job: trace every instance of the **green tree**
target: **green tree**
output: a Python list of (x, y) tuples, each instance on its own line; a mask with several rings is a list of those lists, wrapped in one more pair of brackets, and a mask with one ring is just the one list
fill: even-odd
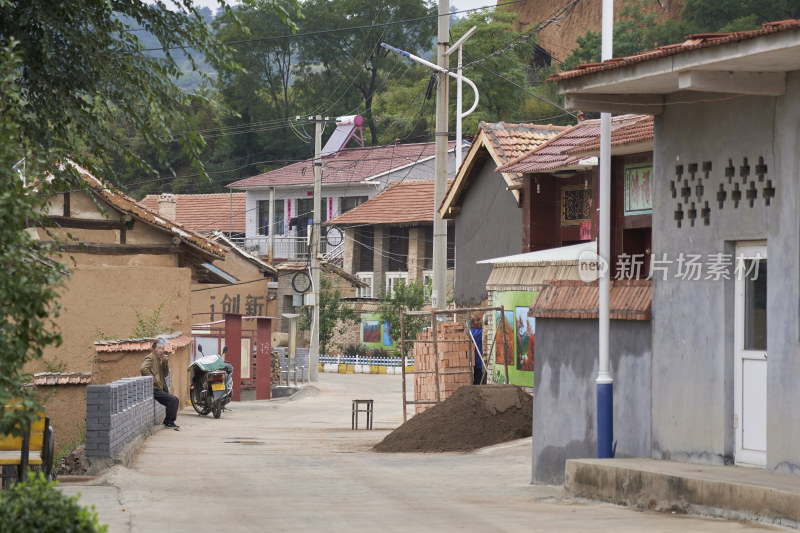
[[(274, 16), (271, 0), (249, 0), (234, 8), (238, 18), (247, 22), (248, 29), (242, 29), (234, 18), (220, 17), (216, 23), (218, 37), (225, 42), (234, 42), (234, 59), (245, 68), (241, 70), (223, 69), (218, 76), (218, 87), (227, 107), (234, 112), (223, 118), (224, 126), (239, 127), (240, 131), (226, 139), (226, 157), (240, 160), (241, 175), (252, 175), (255, 171), (249, 166), (255, 161), (275, 160), (283, 158), (291, 159), (299, 155), (300, 150), (309, 150), (290, 130), (289, 120), (301, 111), (296, 104), (297, 91), (291, 88), (300, 71), (296, 59), (297, 53), (295, 41), (291, 38), (292, 28)], [(288, 8), (292, 3), (288, 0), (275, 0), (280, 5)], [(258, 40), (247, 42), (248, 32), (258, 36)], [(258, 127), (242, 127), (253, 124)]]
[[(236, 68), (228, 49), (214, 36), (191, 0), (172, 0), (173, 12), (162, 2), (74, 0), (0, 0), (0, 75), (3, 106), (0, 115), (0, 178), (0, 253), (3, 267), (0, 282), (4, 316), (0, 328), (0, 403), (6, 405), (11, 398), (23, 398), (23, 414), (18, 410), (0, 410), (0, 433), (20, 433), (20, 417), (31, 419), (37, 406), (25, 384), (29, 378), (23, 373), (26, 362), (41, 356), (44, 348), (60, 340), (52, 321), (57, 312), (57, 287), (65, 267), (52, 260), (52, 250), (38, 246), (24, 229), (44, 223), (36, 213), (46, 208), (47, 197), (84, 185), (72, 160), (97, 176), (113, 180), (112, 157), (120, 152), (148, 170), (153, 168), (129, 148), (127, 138), (140, 137), (164, 160), (166, 141), (177, 141), (201, 177), (207, 175), (199, 156), (204, 143), (188, 113), (191, 98), (175, 85), (185, 50), (190, 48), (215, 67)], [(150, 56), (133, 30), (147, 28), (165, 51), (163, 59)], [(125, 16), (136, 24), (135, 28), (122, 21)], [(222, 2), (224, 12), (231, 9)]]
[[(389, 325), (389, 335), (395, 343), (399, 343), (401, 331), (401, 316), (403, 312), (423, 309), (425, 302), (424, 285), (412, 281), (407, 284), (401, 280), (394, 286), (394, 294), (385, 291), (380, 294), (377, 315)], [(426, 316), (406, 316), (403, 321), (404, 334), (406, 339), (415, 339), (417, 334), (430, 324), (430, 318)], [(404, 356), (408, 353), (411, 344), (406, 344)]]
[[(327, 354), (328, 347), (335, 333), (344, 334), (350, 325), (360, 323), (360, 315), (352, 308), (345, 305), (341, 298), (341, 290), (332, 288), (332, 284), (328, 278), (322, 277), (320, 281), (319, 301), (320, 309), (319, 342), (321, 354)], [(300, 328), (305, 331), (311, 331), (311, 317), (307, 314), (301, 318)]]
[[(531, 29), (524, 31), (515, 31), (512, 26), (518, 15), (514, 13), (499, 10), (472, 12), (453, 26), (451, 40), (455, 41), (473, 26), (477, 27), (476, 33), (465, 42), (463, 52), (464, 74), (476, 84), (480, 93), (478, 108), (464, 120), (463, 132), (476, 132), (478, 123), (482, 120), (490, 122), (531, 120), (524, 113), (525, 103), (533, 97), (526, 91), (532, 88), (529, 78), (534, 74), (532, 66), (535, 49), (535, 40)], [(473, 104), (473, 91), (464, 84), (463, 93), (464, 110)], [(451, 77), (451, 106), (450, 115), (455, 121), (455, 81)], [(456, 66), (457, 57), (455, 53), (450, 56), (451, 69)], [(516, 85), (507, 80), (512, 80)]]
[(6, 406), (17, 400), (22, 409), (0, 409), (0, 434), (20, 434), (20, 428), (34, 420), (37, 406), (32, 388), (23, 385), (30, 381), (30, 376), (24, 373), (24, 363), (30, 359), (41, 357), (45, 346), (61, 343), (61, 338), (53, 326), (52, 318), (58, 315), (57, 290), (65, 266), (45, 256), (49, 250), (42, 247), (40, 256), (31, 235), (25, 231), (29, 221), (38, 221), (37, 211), (42, 205), (42, 198), (26, 188), (19, 174), (34, 155), (29, 148), (30, 142), (22, 136), (20, 124), (24, 122), (19, 85), (16, 79), (23, 62), (20, 54), (14, 51), (17, 43), (9, 38), (7, 46), (0, 48), (0, 97), (3, 111), (0, 115), (0, 244), (0, 262), (3, 266), (0, 276), (0, 298), (2, 314), (0, 321), (0, 369), (0, 406)]
[[(300, 55), (307, 75), (313, 76), (320, 67), (328, 73), (329, 84), (325, 86), (326, 98), (312, 102), (314, 109), (322, 109), (325, 114), (345, 114), (358, 110), (341, 106), (341, 100), (354, 89), (361, 97), (362, 114), (370, 133), (370, 144), (378, 144), (378, 129), (372, 112), (375, 96), (398, 81), (405, 67), (402, 59), (379, 45), (383, 42), (418, 55), (429, 49), (435, 36), (436, 18), (418, 19), (435, 14), (435, 9), (423, 0), (307, 0), (303, 5), (304, 27), (311, 29), (327, 28), (343, 30), (310, 35), (301, 40)], [(377, 24), (410, 19), (416, 19), (409, 23), (370, 26)], [(354, 27), (366, 27), (366, 29), (346, 29)]]

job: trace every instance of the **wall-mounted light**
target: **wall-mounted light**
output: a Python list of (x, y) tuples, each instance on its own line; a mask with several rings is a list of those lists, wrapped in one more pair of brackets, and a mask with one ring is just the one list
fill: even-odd
[(536, 193), (539, 194), (541, 193), (541, 189), (538, 176), (536, 176), (535, 175), (534, 180), (536, 187)]

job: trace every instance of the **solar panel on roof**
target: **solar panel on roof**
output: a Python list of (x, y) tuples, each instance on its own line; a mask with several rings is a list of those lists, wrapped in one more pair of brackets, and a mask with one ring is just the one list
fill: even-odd
[[(336, 153), (341, 150), (354, 135), (356, 128), (360, 129), (364, 119), (359, 115), (337, 118), (337, 127), (322, 149), (321, 155), (324, 156)], [(363, 148), (363, 134), (361, 144)]]

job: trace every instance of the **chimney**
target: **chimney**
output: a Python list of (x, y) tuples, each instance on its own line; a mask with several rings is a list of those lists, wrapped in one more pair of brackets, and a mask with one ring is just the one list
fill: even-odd
[(158, 198), (158, 211), (161, 216), (173, 221), (176, 219), (176, 212), (177, 196), (170, 193), (163, 193)]

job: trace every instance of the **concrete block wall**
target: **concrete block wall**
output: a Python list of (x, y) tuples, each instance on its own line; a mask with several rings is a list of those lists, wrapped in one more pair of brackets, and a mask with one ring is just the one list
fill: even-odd
[[(473, 372), (469, 358), (472, 344), (465, 324), (456, 322), (442, 322), (437, 325), (437, 340), (454, 341), (460, 342), (446, 342), (438, 343), (438, 354), (434, 354), (434, 346), (432, 342), (419, 342), (414, 344), (414, 388), (416, 401), (436, 401), (435, 357), (438, 357), (440, 399), (443, 401), (450, 397), (459, 387), (472, 384)], [(432, 341), (434, 336), (430, 328), (417, 336), (417, 340)], [(415, 404), (415, 413), (423, 412), (435, 404)]]
[(114, 457), (127, 444), (151, 427), (162, 422), (165, 415), (165, 407), (153, 400), (153, 381), (151, 376), (125, 378), (108, 384), (87, 386), (86, 415), (86, 455), (90, 457)]

